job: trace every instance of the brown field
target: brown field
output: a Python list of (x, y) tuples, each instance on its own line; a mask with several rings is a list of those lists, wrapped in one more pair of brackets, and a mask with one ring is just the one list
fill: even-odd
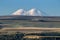
[(49, 32), (60, 32), (60, 28), (39, 28), (35, 27), (37, 28), (33, 27), (21, 27), (19, 28), (4, 28), (0, 30), (0, 32), (7, 31), (12, 31), (23, 32), (29, 32), (27, 33), (32, 32), (40, 32), (44, 31)]

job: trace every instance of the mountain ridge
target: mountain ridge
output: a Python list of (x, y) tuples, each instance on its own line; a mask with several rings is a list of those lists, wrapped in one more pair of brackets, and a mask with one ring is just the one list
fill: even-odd
[(14, 15), (18, 15), (22, 16), (20, 15), (27, 16), (41, 16), (42, 12), (41, 12), (38, 10), (34, 8), (26, 11), (24, 9), (20, 9), (16, 11), (13, 13), (11, 14)]

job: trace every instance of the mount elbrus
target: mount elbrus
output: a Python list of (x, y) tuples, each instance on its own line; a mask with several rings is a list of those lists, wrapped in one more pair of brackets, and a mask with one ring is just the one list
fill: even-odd
[(38, 10), (34, 8), (33, 9), (26, 11), (24, 9), (20, 9), (16, 11), (10, 15), (6, 16), (0, 16), (0, 20), (27, 20), (34, 21), (47, 22), (51, 22), (52, 20), (52, 22), (56, 21), (60, 21), (60, 17), (58, 16), (43, 16), (44, 13), (39, 10)]

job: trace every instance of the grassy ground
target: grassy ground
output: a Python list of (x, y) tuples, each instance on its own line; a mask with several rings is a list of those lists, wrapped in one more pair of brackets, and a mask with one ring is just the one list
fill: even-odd
[[(43, 27), (48, 28), (60, 28), (60, 22), (35, 22), (22, 20), (0, 20), (0, 24), (3, 24), (4, 26), (7, 27), (40, 27), (45, 28)], [(6, 25), (4, 25), (4, 24), (8, 24)]]
[(59, 39), (60, 40), (60, 32), (52, 32), (48, 33), (46, 32), (38, 33), (34, 33), (28, 34), (17, 32), (18, 33), (10, 34), (6, 34), (0, 35), (0, 40), (58, 40)]
[[(43, 33), (39, 33), (39, 34), (36, 33), (36, 34), (33, 33), (33, 34), (25, 34), (25, 33), (20, 33), (18, 32), (16, 33), (16, 32), (12, 32), (10, 31), (10, 32), (4, 32), (2, 33), (0, 32), (0, 40), (54, 40), (57, 39), (57, 40), (60, 40), (60, 31), (59, 32), (46, 32), (46, 31), (43, 31)], [(25, 21), (25, 20), (0, 20), (0, 27), (8, 27), (8, 28), (15, 28), (16, 27), (16, 28), (19, 28), (20, 27), (60, 28), (60, 22), (32, 22), (32, 21)], [(59, 36), (58, 38), (55, 37), (42, 37), (42, 38), (38, 38), (39, 39), (35, 38), (35, 37), (39, 37), (39, 36), (41, 37), (41, 36)], [(34, 36), (32, 36), (32, 38), (29, 39), (29, 37), (31, 37), (31, 36), (29, 36), (29, 35), (34, 35)], [(35, 36), (35, 35), (37, 35), (37, 36)], [(34, 37), (34, 39), (33, 38)], [(1, 35), (2, 34), (2, 35)], [(28, 35), (28, 36), (27, 35)], [(27, 36), (27, 37), (26, 36)], [(28, 37), (28, 38), (27, 38)]]

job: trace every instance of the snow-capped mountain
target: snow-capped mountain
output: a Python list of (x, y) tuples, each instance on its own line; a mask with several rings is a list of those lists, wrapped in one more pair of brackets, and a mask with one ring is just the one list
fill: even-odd
[(32, 9), (26, 12), (28, 13), (25, 15), (34, 16), (41, 16), (41, 12), (39, 10), (35, 9)]
[(11, 14), (14, 15), (25, 15), (25, 10), (21, 9), (18, 10)]
[(42, 13), (38, 10), (34, 8), (33, 9), (26, 11), (22, 9), (20, 9), (13, 13), (12, 15), (19, 15), (30, 16), (41, 16)]

